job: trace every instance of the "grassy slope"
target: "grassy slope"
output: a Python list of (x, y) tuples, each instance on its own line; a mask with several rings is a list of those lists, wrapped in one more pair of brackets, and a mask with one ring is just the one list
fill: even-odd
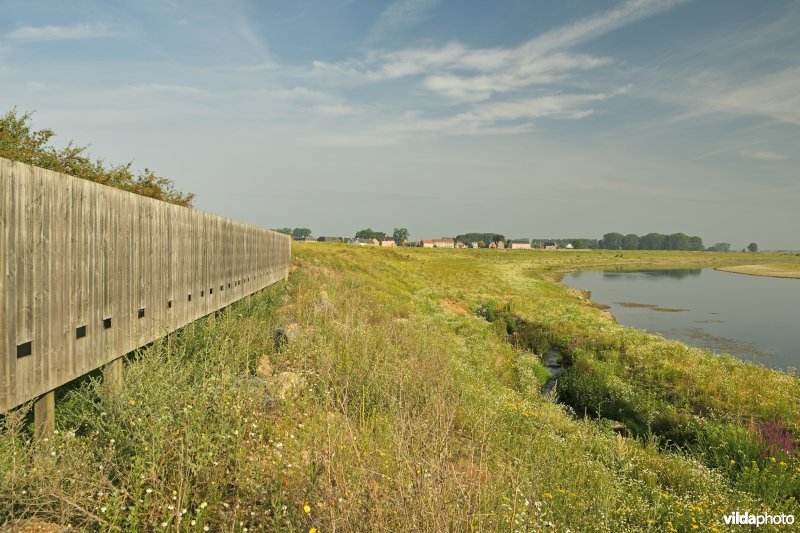
[(800, 264), (796, 263), (785, 263), (781, 264), (771, 264), (743, 265), (723, 267), (717, 269), (724, 271), (751, 275), (786, 278), (800, 278)]
[[(295, 247), (295, 265), (282, 306), (279, 287), (182, 333), (172, 347), (156, 344), (127, 366), (123, 391), (113, 394), (95, 380), (73, 390), (59, 411), (59, 436), (49, 442), (27, 447), (19, 422), (9, 418), (0, 438), (0, 518), (35, 516), (62, 523), (130, 529), (177, 525), (229, 529), (276, 527), (294, 531), (345, 529), (540, 529), (551, 524), (576, 530), (717, 529), (724, 511), (798, 508), (795, 502), (754, 492), (725, 469), (702, 466), (705, 456), (666, 452), (656, 439), (624, 439), (538, 394), (542, 370), (535, 355), (508, 344), (504, 328), (474, 316), (473, 309), (489, 300), (510, 302), (517, 316), (544, 327), (551, 342), (564, 348), (593, 375), (609, 371), (601, 393), (625, 391), (635, 382), (652, 396), (628, 392), (634, 414), (665, 401), (693, 415), (723, 422), (777, 417), (797, 430), (800, 389), (797, 378), (621, 328), (610, 318), (553, 281), (553, 270), (608, 264), (711, 264), (721, 254), (505, 252), (367, 249), (341, 245), (302, 244)], [(305, 383), (278, 400), (280, 380), (248, 377), (265, 354), (274, 371), (299, 373)], [(299, 323), (299, 336), (279, 354), (271, 343), (272, 329), (288, 322)], [(774, 464), (796, 478), (797, 463)], [(741, 262), (736, 253), (723, 258)]]

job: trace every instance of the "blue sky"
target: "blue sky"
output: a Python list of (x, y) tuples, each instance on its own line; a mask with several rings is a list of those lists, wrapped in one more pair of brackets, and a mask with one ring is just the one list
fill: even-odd
[(800, 151), (800, 1), (676, 0), (589, 1), (475, 0), (208, 1), (56, 2), (0, 0), (0, 109), (35, 110), (34, 125), (56, 129), (58, 142), (91, 143), (94, 157), (149, 167), (174, 179), (179, 189), (197, 192), (199, 208), (266, 227), (306, 226), (317, 235), (350, 235), (363, 226), (386, 231), (402, 225), (417, 239), (493, 230), (514, 237), (602, 236), (605, 231), (700, 234), (707, 244), (723, 241), (741, 247), (754, 240), (764, 248), (800, 248), (800, 183), (797, 160)]

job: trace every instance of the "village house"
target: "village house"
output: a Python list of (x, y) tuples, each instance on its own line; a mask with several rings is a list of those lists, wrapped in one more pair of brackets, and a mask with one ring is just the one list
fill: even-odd
[(380, 246), (385, 247), (395, 247), (396, 243), (393, 238), (389, 237), (390, 236), (385, 236), (380, 242)]
[(339, 237), (322, 236), (324, 237), (320, 237), (316, 240), (319, 242), (325, 242), (329, 243), (334, 242), (343, 242), (343, 238)]
[(447, 248), (451, 249), (455, 248), (455, 241), (452, 239), (443, 238), (441, 239), (423, 240), (419, 241), (419, 246), (425, 248)]
[(354, 239), (353, 244), (363, 246), (379, 246), (380, 244), (378, 240), (373, 238), (369, 239), (365, 238)]
[(531, 244), (528, 240), (524, 239), (516, 239), (511, 241), (510, 245), (510, 249), (514, 250), (519, 249), (531, 249)]
[(547, 250), (555, 250), (559, 248), (558, 244), (555, 242), (545, 242), (544, 245), (544, 249)]
[(491, 242), (488, 247), (488, 248), (493, 249), (505, 249), (505, 244), (503, 240), (496, 242)]

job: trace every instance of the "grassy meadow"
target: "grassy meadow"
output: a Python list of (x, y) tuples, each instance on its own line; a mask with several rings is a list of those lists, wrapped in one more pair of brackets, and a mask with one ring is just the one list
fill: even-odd
[[(386, 249), (299, 242), (288, 282), (276, 285), (129, 357), (120, 389), (110, 389), (96, 375), (74, 384), (58, 399), (57, 434), (46, 442), (31, 443), (30, 418), (24, 409), (5, 417), (0, 428), (0, 524), (7, 520), (44, 522), (98, 530), (299, 531), (401, 530), (716, 531), (724, 529), (722, 515), (735, 511), (800, 514), (800, 462), (795, 444), (800, 430), (800, 378), (625, 328), (581, 294), (558, 283), (562, 271), (603, 266), (695, 267), (752, 264), (754, 259), (798, 265), (800, 258), (788, 255), (689, 252), (525, 251)], [(539, 357), (552, 347), (561, 351), (566, 367), (552, 396), (538, 392), (550, 376)], [(278, 326), (291, 333), (286, 343), (273, 342)], [(613, 431), (611, 421), (624, 422), (627, 437)]]

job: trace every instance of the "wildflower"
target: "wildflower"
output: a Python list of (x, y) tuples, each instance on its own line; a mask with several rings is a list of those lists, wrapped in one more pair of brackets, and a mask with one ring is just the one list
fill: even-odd
[(132, 406), (136, 404), (135, 400), (131, 399), (129, 402)]
[(208, 506), (207, 501), (206, 503), (205, 501), (200, 504), (200, 508), (203, 509)]
[(317, 533), (317, 532), (316, 528), (313, 527), (309, 529), (309, 533)]
[(161, 527), (162, 527), (166, 528), (168, 524), (169, 523), (165, 521), (161, 523)]
[(152, 489), (151, 488), (147, 488), (149, 489), (146, 489), (146, 493), (148, 494), (152, 493)]
[(105, 513), (107, 509), (106, 507), (101, 507), (100, 511), (103, 513)]
[(310, 514), (311, 510), (310, 504), (306, 503), (303, 508), (303, 511), (304, 509), (305, 513)]

